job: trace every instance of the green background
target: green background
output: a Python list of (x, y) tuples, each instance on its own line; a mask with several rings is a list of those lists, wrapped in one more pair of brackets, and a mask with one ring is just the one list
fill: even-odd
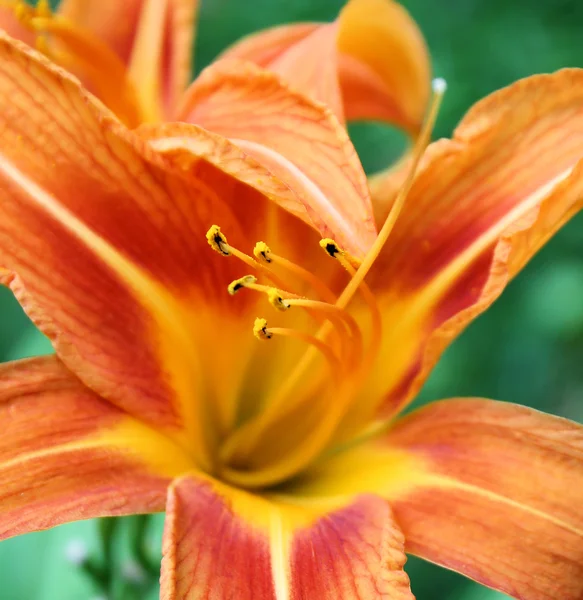
[[(478, 319), (447, 352), (422, 393), (418, 403), (447, 396), (471, 395), (510, 400), (583, 421), (583, 250), (582, 217), (575, 218), (533, 260), (488, 313)], [(465, 111), (480, 97), (521, 77), (567, 66), (582, 66), (583, 3), (572, 0), (442, 0), (410, 0), (405, 2), (426, 36), (432, 55), (435, 75), (445, 77), (449, 85), (435, 135), (448, 136)], [(99, 556), (100, 548), (96, 522), (81, 522), (0, 543), (0, 600), (77, 600), (101, 597), (89, 578), (65, 559), (65, 547), (73, 540), (81, 540)], [(196, 49), (198, 69), (209, 63), (222, 49), (246, 33), (275, 24), (306, 20), (332, 20), (343, 3), (335, 0), (203, 0)], [(411, 558), (407, 566), (417, 600), (499, 600), (506, 597), (481, 587), (454, 574)], [(50, 352), (50, 345), (31, 325), (7, 290), (0, 288), (0, 361)], [(350, 129), (366, 169), (371, 172), (386, 165), (398, 155), (403, 142), (400, 136), (383, 126), (356, 124)], [(112, 548), (120, 582), (128, 569), (127, 546), (136, 522), (129, 520), (121, 524)], [(151, 520), (145, 542), (154, 561), (159, 550), (162, 517)], [(136, 597), (157, 597), (155, 586), (147, 594), (139, 592)], [(118, 590), (117, 597), (131, 598)]]

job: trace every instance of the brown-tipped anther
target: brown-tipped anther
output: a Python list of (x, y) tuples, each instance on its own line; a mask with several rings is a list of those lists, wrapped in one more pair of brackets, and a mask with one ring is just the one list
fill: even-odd
[(329, 238), (325, 238), (320, 240), (319, 244), (322, 249), (326, 251), (329, 256), (333, 258), (337, 258), (338, 256), (343, 254), (343, 252), (336, 242)]
[(226, 236), (222, 233), (220, 227), (216, 225), (212, 225), (208, 230), (206, 236), (207, 241), (211, 248), (220, 254), (224, 256), (230, 256), (231, 254), (227, 240)]
[(290, 304), (282, 297), (277, 289), (273, 288), (267, 292), (268, 298), (271, 305), (275, 307), (277, 310), (284, 311), (288, 310), (290, 308)]
[(256, 338), (260, 340), (265, 340), (269, 339), (273, 336), (267, 329), (267, 320), (263, 318), (256, 318), (254, 323), (253, 332)]
[(237, 292), (251, 284), (253, 284), (256, 282), (256, 278), (252, 275), (246, 275), (230, 283), (227, 289), (230, 295), (235, 295)]
[(254, 256), (259, 260), (270, 264), (273, 260), (269, 257), (271, 250), (268, 245), (264, 242), (261, 241), (256, 243), (253, 252)]

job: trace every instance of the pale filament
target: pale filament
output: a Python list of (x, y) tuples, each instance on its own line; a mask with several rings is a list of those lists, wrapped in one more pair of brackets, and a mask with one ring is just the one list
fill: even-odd
[(254, 333), (259, 339), (270, 339), (273, 335), (277, 336), (288, 337), (298, 339), (310, 345), (320, 352), (324, 357), (329, 365), (332, 375), (338, 377), (342, 370), (342, 365), (338, 358), (331, 348), (321, 340), (312, 335), (296, 329), (277, 327), (268, 327), (265, 319), (258, 318), (255, 322)]
[[(263, 274), (276, 288), (281, 290), (286, 286), (282, 279), (275, 274), (270, 267), (266, 265), (264, 260), (260, 262), (229, 244), (226, 237), (217, 225), (213, 225), (208, 231), (206, 235), (207, 241), (213, 250), (226, 257), (233, 256), (251, 268)], [(323, 326), (327, 320), (320, 314), (307, 307), (305, 307), (306, 312), (315, 320), (318, 325)], [(337, 342), (336, 330), (332, 329), (333, 333)], [(255, 245), (257, 248), (260, 243)], [(293, 295), (291, 292), (286, 293)], [(316, 280), (315, 276), (311, 276)], [(299, 298), (302, 296), (295, 296)]]
[(291, 299), (286, 302), (290, 307), (294, 306), (310, 308), (317, 311), (321, 311), (327, 315), (331, 322), (343, 323), (346, 327), (351, 337), (341, 336), (344, 343), (343, 355), (348, 357), (348, 367), (352, 369), (357, 367), (362, 360), (363, 344), (362, 334), (361, 330), (353, 316), (345, 310), (340, 309), (334, 305), (319, 301), (315, 301), (307, 299)]
[[(363, 362), (366, 371), (366, 367), (372, 368), (373, 365), (380, 348), (382, 336), (382, 318), (380, 310), (374, 294), (366, 282), (362, 281), (359, 290), (369, 310), (371, 319), (371, 332), (369, 344)], [(331, 257), (336, 259), (340, 264), (348, 273), (352, 280), (356, 273), (356, 268), (353, 266), (354, 260), (351, 261), (346, 253), (331, 239), (322, 239), (320, 245)]]
[[(345, 362), (345, 367), (354, 368), (362, 358), (362, 334), (354, 318), (347, 312), (337, 308), (333, 305), (320, 301), (311, 300), (287, 291), (257, 283), (253, 275), (248, 275), (231, 282), (228, 287), (228, 292), (233, 295), (244, 288), (266, 294), (269, 302), (276, 310), (285, 311), (295, 306), (305, 309), (311, 313), (322, 314), (320, 321), (329, 320), (334, 326), (339, 339), (341, 360)], [(334, 348), (333, 344), (326, 343), (329, 347)]]
[(263, 242), (258, 242), (253, 251), (256, 258), (268, 264), (272, 263), (280, 266), (306, 283), (310, 287), (315, 290), (319, 297), (326, 302), (333, 304), (336, 302), (336, 295), (323, 282), (309, 271), (293, 262), (272, 252), (270, 248)]

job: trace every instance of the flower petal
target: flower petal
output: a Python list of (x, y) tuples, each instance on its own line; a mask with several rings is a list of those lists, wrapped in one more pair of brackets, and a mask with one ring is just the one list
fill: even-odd
[[(315, 31), (293, 45), (284, 53), (269, 64), (267, 68), (281, 76), (283, 80), (302, 92), (325, 104), (336, 116), (340, 122), (344, 122), (343, 100), (338, 76), (339, 60), (337, 48), (338, 27), (336, 23), (320, 25)], [(313, 60), (316, 55), (319, 60)]]
[(407, 576), (403, 570), (405, 559), (402, 536), (394, 522), (388, 504), (379, 498), (364, 495), (347, 506), (329, 513), (320, 514), (312, 507), (308, 509), (285, 505), (185, 476), (172, 485), (169, 494), (163, 551), (161, 599), (190, 600), (208, 595), (219, 600), (234, 598), (242, 600), (312, 600), (413, 600)]
[(483, 400), (451, 400), (432, 404), (401, 421), (386, 439), (390, 444), (427, 458), (433, 473), (415, 494), (393, 505), (399, 521), (405, 532), (408, 551), (458, 571), (515, 597), (536, 600), (555, 598), (578, 600), (583, 594), (583, 426), (520, 406)]
[(167, 485), (173, 477), (192, 469), (192, 460), (167, 438), (133, 419), (101, 399), (69, 372), (55, 356), (8, 363), (0, 366), (0, 419), (3, 429), (0, 451), (0, 539), (54, 526), (65, 522), (106, 515), (110, 516), (163, 510)]
[(0, 6), (0, 29), (4, 31), (12, 37), (20, 40), (30, 45), (34, 45), (35, 35), (28, 29), (23, 26), (16, 17), (14, 7), (10, 7)]
[(386, 325), (381, 356), (385, 366), (376, 370), (378, 375), (364, 395), (372, 399), (386, 398), (386, 411), (393, 413), (414, 397), (444, 349), (469, 323), (498, 297), (508, 282), (528, 260), (583, 204), (583, 165), (577, 166), (583, 154), (583, 71), (574, 69), (528, 78), (492, 95), (476, 105), (458, 127), (452, 141), (442, 140), (431, 146), (392, 233), (374, 268), (370, 282), (379, 296)]
[(339, 15), (338, 47), (341, 57), (340, 80), (343, 91), (347, 119), (360, 119), (383, 120), (396, 124), (413, 134), (417, 133), (422, 123), (430, 93), (430, 62), (427, 47), (417, 24), (400, 4), (391, 0), (350, 0)]
[(366, 178), (354, 149), (344, 129), (327, 108), (288, 88), (276, 75), (247, 63), (236, 61), (219, 61), (207, 69), (190, 87), (179, 115), (180, 120), (191, 122), (226, 137), (265, 166), (299, 195), (310, 218), (323, 237), (333, 237), (350, 252), (357, 256), (362, 256), (376, 236)]
[(217, 312), (222, 315), (221, 326), (226, 333), (231, 326), (240, 331), (237, 314), (248, 302), (243, 297), (235, 309), (224, 292), (225, 283), (241, 275), (237, 265), (212, 253), (205, 240), (206, 229), (217, 220), (230, 230), (235, 245), (244, 243), (239, 224), (217, 194), (194, 176), (174, 168), (153, 152), (140, 138), (123, 127), (72, 80), (28, 48), (0, 37), (0, 126), (3, 132), (0, 150), (0, 259), (4, 282), (11, 285), (35, 322), (49, 335), (60, 357), (88, 386), (135, 416), (183, 437), (186, 444), (203, 444), (211, 415), (202, 414), (201, 392), (205, 371), (200, 362), (221, 355), (223, 344), (213, 329)]
[(527, 408), (507, 403), (476, 399), (456, 399), (432, 403), (397, 422), (384, 438), (338, 455), (319, 466), (291, 491), (310, 498), (338, 496), (344, 498), (364, 491), (377, 493), (388, 500), (405, 535), (407, 551), (462, 573), (484, 584), (524, 600), (580, 600), (583, 592), (583, 426)]
[[(389, 121), (415, 135), (420, 128), (430, 93), (430, 68), (428, 51), (422, 35), (413, 19), (401, 5), (391, 0), (350, 0), (343, 9), (334, 25), (305, 23), (276, 27), (245, 38), (226, 51), (222, 58), (249, 60), (281, 75), (295, 87), (329, 105), (339, 118)], [(343, 107), (338, 107), (339, 85)], [(316, 55), (320, 58), (316, 61), (312, 59)]]
[(131, 0), (125, 3), (114, 0), (99, 1), (91, 0), (63, 0), (59, 9), (60, 14), (94, 34), (108, 45), (130, 69), (130, 75), (142, 100), (146, 104), (150, 116), (160, 116), (161, 109), (168, 117), (172, 114), (178, 99), (190, 81), (191, 73), (191, 61), (198, 4), (197, 0)]

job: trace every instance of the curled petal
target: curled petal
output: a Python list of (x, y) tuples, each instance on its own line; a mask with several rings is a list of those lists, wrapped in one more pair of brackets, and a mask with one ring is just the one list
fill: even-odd
[(0, 261), (3, 283), (10, 285), (31, 317), (50, 337), (61, 359), (90, 387), (131, 414), (183, 438), (184, 444), (204, 446), (210, 418), (198, 398), (204, 375), (200, 354), (220, 356), (221, 341), (212, 327), (218, 309), (223, 316), (222, 328), (240, 327), (224, 292), (224, 284), (240, 274), (237, 265), (213, 255), (204, 238), (208, 228), (216, 219), (230, 231), (233, 242), (242, 245), (241, 228), (217, 194), (198, 179), (170, 166), (137, 136), (128, 131), (74, 81), (27, 48), (4, 38), (0, 39), (0, 121), (3, 134), (0, 150)]
[[(508, 282), (528, 260), (583, 204), (583, 167), (579, 162), (583, 155), (583, 71), (574, 69), (527, 78), (493, 94), (476, 105), (457, 128), (452, 140), (441, 140), (430, 147), (393, 231), (376, 264), (370, 282), (379, 296), (385, 327), (381, 360), (387, 368), (377, 369), (378, 376), (364, 395), (370, 398), (385, 398), (385, 410), (392, 414), (415, 395), (445, 348), (468, 324), (500, 295)], [(352, 414), (350, 420), (362, 422)]]
[(4, 428), (0, 447), (0, 476), (3, 482), (0, 492), (0, 539), (42, 529), (74, 520), (163, 510), (167, 485), (172, 478), (191, 469), (193, 464), (189, 457), (163, 435), (131, 418), (113, 406), (105, 402), (85, 386), (53, 356), (8, 363), (0, 366), (0, 419)]
[(415, 135), (420, 128), (430, 93), (430, 63), (426, 44), (415, 22), (401, 5), (391, 0), (349, 0), (334, 24), (320, 24), (304, 23), (273, 28), (245, 38), (224, 53), (223, 58), (249, 60), (282, 76), (295, 87), (330, 106), (339, 118), (381, 120), (392, 123)]
[(552, 598), (579, 600), (583, 594), (583, 515), (580, 509), (583, 502), (583, 426), (527, 408), (507, 403), (475, 399), (456, 399), (433, 403), (401, 419), (380, 439), (355, 448), (324, 462), (292, 490), (297, 495), (309, 497), (346, 497), (366, 490), (380, 495), (388, 500), (405, 535), (406, 551), (449, 568), (522, 600), (545, 600)]
[(339, 20), (338, 49), (342, 58), (339, 72), (346, 110), (347, 119), (373, 119), (391, 122), (414, 134), (419, 131), (430, 95), (430, 64), (427, 46), (414, 20), (400, 4), (391, 0), (351, 0), (340, 13)]
[(407, 576), (403, 570), (405, 559), (402, 536), (393, 520), (388, 504), (379, 498), (364, 495), (346, 506), (329, 512), (313, 507), (306, 509), (276, 501), (250, 495), (186, 476), (174, 483), (169, 493), (163, 551), (161, 598), (165, 600), (193, 600), (207, 595), (220, 599), (237, 598), (243, 600), (305, 600), (316, 598), (323, 600), (413, 600)]
[(356, 256), (362, 256), (376, 236), (366, 179), (356, 153), (345, 131), (327, 108), (290, 89), (274, 74), (247, 63), (236, 61), (219, 61), (207, 69), (190, 87), (179, 115), (181, 120), (195, 123), (228, 139), (263, 165), (298, 194), (309, 217), (323, 237), (333, 237), (345, 248)]

